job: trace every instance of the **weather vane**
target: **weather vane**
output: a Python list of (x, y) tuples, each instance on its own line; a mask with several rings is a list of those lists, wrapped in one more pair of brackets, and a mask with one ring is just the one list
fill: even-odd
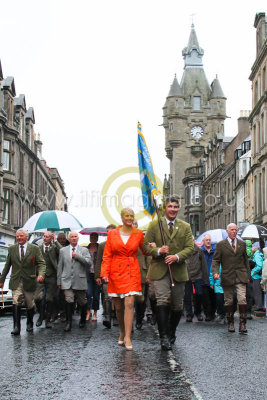
[(194, 16), (197, 14), (193, 13), (191, 14), (190, 15), (190, 16), (192, 20), (192, 26), (194, 26)]

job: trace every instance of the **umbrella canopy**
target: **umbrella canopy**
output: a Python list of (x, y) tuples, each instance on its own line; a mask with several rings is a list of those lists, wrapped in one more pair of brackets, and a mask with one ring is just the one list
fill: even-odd
[(262, 226), (253, 224), (249, 224), (249, 225), (243, 228), (240, 228), (238, 232), (239, 236), (241, 232), (241, 238), (244, 239), (260, 239), (261, 236), (264, 240), (265, 239), (267, 238), (267, 228), (266, 228)]
[(68, 231), (80, 229), (83, 227), (79, 221), (72, 215), (67, 212), (59, 210), (49, 210), (47, 211), (39, 212), (30, 217), (23, 227), (23, 228), (29, 232), (35, 232), (56, 231)]
[(214, 230), (209, 230), (201, 234), (196, 240), (196, 242), (201, 243), (203, 239), (206, 234), (210, 235), (212, 243), (216, 243), (224, 239), (228, 236), (226, 230), (224, 229), (212, 229)]
[(82, 229), (79, 233), (83, 235), (89, 235), (93, 233), (97, 233), (100, 236), (107, 236), (107, 231), (105, 227), (93, 227), (89, 228), (86, 228)]

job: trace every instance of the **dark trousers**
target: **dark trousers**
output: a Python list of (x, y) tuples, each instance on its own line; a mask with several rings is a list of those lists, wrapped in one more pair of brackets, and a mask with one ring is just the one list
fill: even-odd
[(263, 308), (263, 295), (260, 283), (261, 279), (253, 279), (253, 295), (255, 304), (257, 309), (259, 309)]
[[(202, 309), (203, 293), (203, 288), (204, 284), (203, 280), (199, 279), (194, 282), (188, 280), (185, 284), (185, 291), (184, 302), (186, 314), (188, 316), (198, 315), (201, 314)], [(193, 299), (194, 308), (194, 312), (193, 314), (192, 305), (192, 300)], [(195, 293), (193, 296), (193, 284), (195, 289)]]
[(95, 311), (99, 310), (100, 294), (100, 289), (99, 285), (97, 285), (95, 278), (95, 274), (91, 273), (89, 274), (88, 285), (88, 289), (86, 293), (87, 297), (87, 303), (88, 309), (92, 309)]
[(254, 303), (253, 294), (253, 284), (254, 283), (250, 282), (247, 284), (246, 293), (247, 308), (247, 312), (250, 312), (251, 314), (252, 307)]
[(216, 310), (217, 314), (221, 316), (225, 316), (224, 299), (224, 294), (222, 293), (217, 293), (215, 294), (216, 298)]
[(213, 317), (215, 315), (216, 309), (216, 298), (213, 288), (212, 290), (209, 286), (205, 285), (203, 288), (203, 304), (204, 312), (205, 316)]

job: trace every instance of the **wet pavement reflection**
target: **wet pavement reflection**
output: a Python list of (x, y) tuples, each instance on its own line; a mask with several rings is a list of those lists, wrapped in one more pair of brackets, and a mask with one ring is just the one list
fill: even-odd
[(34, 329), (34, 333), (25, 332), (26, 319), (22, 320), (22, 332), (20, 337), (13, 337), (10, 333), (12, 326), (12, 316), (0, 316), (1, 345), (0, 350), (1, 364), (1, 400), (43, 399), (52, 400), (86, 399), (95, 400), (141, 399), (220, 400), (238, 399), (246, 400), (267, 398), (265, 378), (262, 372), (266, 366), (267, 341), (264, 341), (267, 320), (259, 320), (248, 321), (249, 336), (229, 334), (225, 326), (218, 326), (214, 323), (196, 322), (189, 324), (183, 319), (179, 327), (177, 340), (171, 353), (160, 351), (159, 340), (155, 328), (145, 322), (142, 331), (135, 331), (133, 335), (133, 352), (117, 345), (119, 333), (118, 327), (114, 327), (110, 330), (104, 328), (100, 320), (96, 323), (88, 322), (85, 329), (78, 328), (78, 316), (75, 316), (72, 331), (67, 333), (63, 331), (64, 325), (59, 321), (55, 322), (52, 331), (43, 327)]

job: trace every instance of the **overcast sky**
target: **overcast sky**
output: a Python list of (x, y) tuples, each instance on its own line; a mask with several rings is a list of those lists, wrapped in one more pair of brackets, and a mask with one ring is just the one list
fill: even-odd
[[(50, 167), (57, 167), (64, 182), (69, 202), (69, 211), (77, 217), (84, 226), (107, 225), (107, 211), (112, 218), (119, 222), (118, 209), (112, 206), (103, 214), (99, 199), (104, 183), (108, 196), (118, 193), (124, 195), (124, 205), (132, 205), (137, 212), (140, 208), (136, 201), (138, 176), (135, 172), (124, 174), (132, 167), (137, 167), (137, 121), (141, 122), (155, 172), (161, 180), (169, 173), (169, 162), (165, 155), (164, 130), (162, 126), (162, 109), (175, 73), (180, 83), (184, 65), (182, 49), (187, 46), (193, 19), (199, 43), (204, 50), (203, 62), (205, 71), (210, 84), (217, 74), (227, 101), (227, 111), (226, 136), (234, 136), (237, 132), (237, 120), (241, 110), (251, 110), (251, 85), (248, 78), (255, 59), (256, 45), (256, 31), (253, 25), (256, 12), (267, 12), (267, 2), (260, 0), (246, 3), (240, 0), (219, 2), (210, 1), (104, 0), (95, 1), (87, 0), (64, 1), (58, 0), (0, 0), (1, 12), (0, 37), (0, 56), (4, 77), (14, 76), (17, 96), (25, 93), (27, 107), (34, 107), (36, 123), (35, 132), (40, 133), (43, 144), (43, 155)], [(149, 220), (142, 219), (141, 225)]]

